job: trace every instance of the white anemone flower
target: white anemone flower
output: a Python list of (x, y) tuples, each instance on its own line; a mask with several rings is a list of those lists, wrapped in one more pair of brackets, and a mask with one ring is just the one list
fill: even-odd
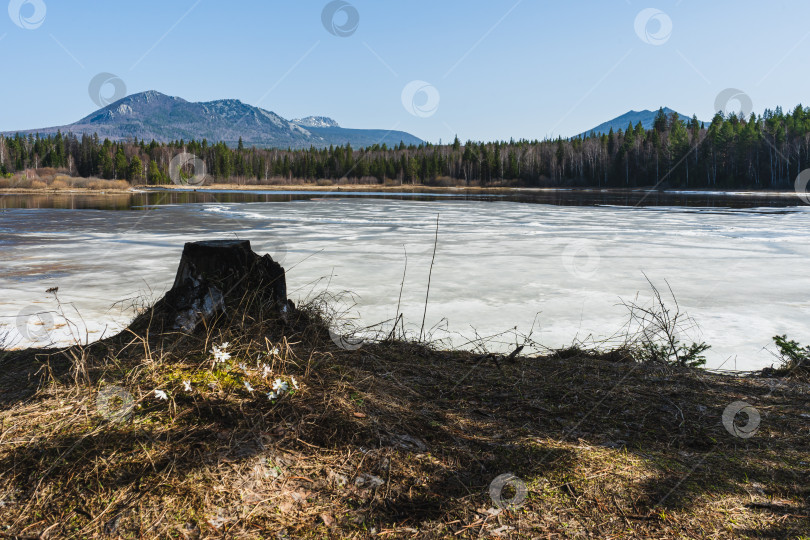
[(168, 400), (168, 396), (165, 391), (158, 389), (154, 389), (155, 398), (163, 400)]
[(279, 394), (275, 392), (269, 392), (267, 395), (268, 399), (273, 400), (277, 399), (279, 396)]
[(279, 349), (276, 347), (274, 347), (269, 353), (269, 355), (276, 356), (278, 356), (280, 353)]
[(265, 378), (269, 377), (272, 373), (271, 368), (265, 364), (262, 364), (262, 377)]
[(191, 392), (192, 391), (192, 387), (190, 381), (186, 380), (184, 381), (183, 382), (184, 386), (184, 390), (187, 392)]
[(250, 384), (249, 381), (244, 381), (244, 385), (249, 393), (251, 393), (255, 390), (254, 389)]
[(293, 386), (296, 390), (299, 389), (299, 385), (296, 379), (294, 379), (296, 378), (291, 376), (290, 378)]
[[(231, 357), (230, 353), (226, 352), (223, 348), (217, 346), (213, 346), (211, 353), (214, 357), (214, 366), (218, 362), (224, 362), (230, 359)], [(226, 343), (222, 345), (227, 345), (227, 343)]]
[(221, 344), (220, 348), (223, 350), (227, 349), (229, 345), (229, 342), (225, 342)]
[(289, 387), (288, 383), (282, 380), (277, 378), (273, 384), (273, 390), (277, 392), (279, 395), (287, 391)]

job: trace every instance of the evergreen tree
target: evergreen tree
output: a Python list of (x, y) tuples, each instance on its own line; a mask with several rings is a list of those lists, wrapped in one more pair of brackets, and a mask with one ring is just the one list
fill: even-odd
[(147, 183), (155, 185), (163, 183), (163, 176), (160, 170), (158, 164), (154, 160), (150, 160), (148, 168), (147, 177)]
[(114, 168), (113, 177), (116, 179), (122, 179), (127, 177), (129, 164), (126, 157), (124, 152), (123, 147), (119, 146), (116, 153), (114, 163)]
[(143, 165), (141, 160), (138, 156), (134, 156), (130, 163), (129, 167), (129, 171), (128, 178), (131, 182), (138, 182), (143, 180)]

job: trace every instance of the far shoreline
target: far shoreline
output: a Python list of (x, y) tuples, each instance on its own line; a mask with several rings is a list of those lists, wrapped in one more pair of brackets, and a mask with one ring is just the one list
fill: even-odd
[(312, 183), (297, 183), (285, 185), (254, 185), (215, 183), (203, 186), (173, 185), (134, 185), (126, 189), (112, 188), (90, 188), (86, 187), (0, 188), (0, 195), (117, 195), (138, 193), (171, 191), (178, 192), (220, 192), (224, 191), (237, 192), (278, 192), (301, 191), (317, 193), (322, 192), (374, 192), (409, 193), (508, 194), (568, 192), (595, 193), (649, 193), (702, 196), (706, 195), (735, 196), (790, 197), (798, 196), (795, 191), (724, 190), (692, 189), (658, 189), (653, 186), (632, 188), (565, 187), (475, 186), (437, 186), (421, 184), (388, 185), (374, 184), (347, 184), (319, 185)]

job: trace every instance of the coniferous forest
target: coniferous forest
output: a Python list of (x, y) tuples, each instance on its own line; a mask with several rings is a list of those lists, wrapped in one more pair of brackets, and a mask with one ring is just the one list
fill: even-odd
[(480, 142), (454, 140), (451, 145), (387, 146), (375, 145), (361, 150), (346, 146), (300, 150), (245, 147), (241, 142), (235, 149), (205, 140), (164, 143), (133, 140), (121, 142), (101, 141), (97, 136), (65, 134), (43, 137), (32, 135), (0, 136), (0, 174), (7, 176), (32, 168), (51, 167), (75, 176), (127, 180), (132, 183), (156, 185), (170, 183), (168, 171), (171, 158), (184, 150), (204, 160), (211, 182), (252, 184), (333, 180), (357, 183), (396, 182), (435, 185), (634, 188), (649, 187), (689, 189), (791, 189), (798, 174), (810, 165), (810, 109), (799, 105), (787, 114), (779, 108), (748, 117), (718, 113), (708, 125), (694, 118), (684, 123), (676, 114), (667, 115), (660, 110), (650, 130), (639, 124), (605, 134), (590, 134), (569, 139)]

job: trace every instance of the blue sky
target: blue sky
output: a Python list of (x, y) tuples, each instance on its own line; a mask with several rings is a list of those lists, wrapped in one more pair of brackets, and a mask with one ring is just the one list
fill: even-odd
[[(321, 18), (328, 1), (236, 1), (192, 0), (120, 2), (33, 0), (11, 0), (8, 14), (0, 10), (0, 42), (4, 80), (0, 88), (0, 131), (51, 126), (74, 122), (97, 108), (87, 90), (92, 77), (104, 71), (122, 79), (129, 94), (152, 89), (196, 102), (233, 97), (290, 118), (309, 115), (329, 115), (345, 127), (400, 129), (434, 142), (451, 140), (456, 132), (463, 141), (574, 135), (627, 111), (664, 106), (710, 120), (718, 93), (732, 87), (749, 95), (755, 112), (781, 104), (785, 108), (808, 102), (810, 42), (810, 1), (761, 1), (632, 0), (572, 1), (390, 1), (354, 0), (337, 6), (330, 28), (341, 36), (330, 33)], [(354, 13), (360, 19), (355, 28), (346, 27)], [(403, 101), (403, 89), (413, 89)]]

